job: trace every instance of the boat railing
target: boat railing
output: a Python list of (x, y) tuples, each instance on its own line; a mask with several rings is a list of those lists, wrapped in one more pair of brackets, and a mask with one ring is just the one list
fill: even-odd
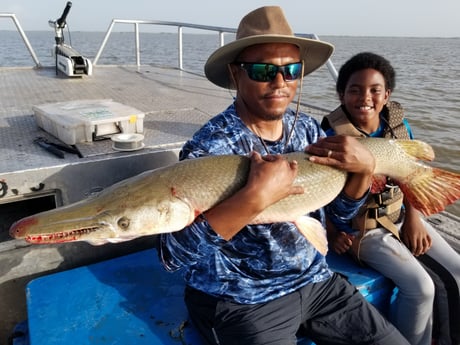
[(0, 13), (0, 19), (3, 18), (10, 18), (14, 22), (15, 26), (31, 56), (34, 61), (37, 68), (40, 68), (41, 66), (40, 62), (25, 33), (23, 30), (21, 25), (15, 14), (11, 13)]
[[(135, 20), (113, 19), (107, 31), (95, 57), (93, 62), (93, 66), (97, 65), (100, 57), (112, 33), (115, 24), (133, 24), (135, 35), (134, 37), (135, 41), (135, 45), (136, 65), (140, 68), (140, 50), (139, 27), (141, 24), (163, 26), (171, 26), (177, 28), (177, 38), (178, 56), (177, 67), (179, 70), (183, 70), (183, 28), (196, 29), (206, 31), (216, 32), (218, 34), (219, 46), (223, 46), (225, 43), (225, 34), (235, 34), (237, 30), (233, 28), (203, 25), (179, 22), (162, 21), (154, 20)], [(337, 72), (332, 62), (328, 60), (326, 65), (332, 77), (336, 80), (337, 76)], [(295, 34), (298, 36), (319, 40), (318, 36), (314, 34)]]
[(183, 28), (196, 29), (218, 33), (219, 41), (221, 47), (225, 41), (225, 34), (232, 34), (236, 33), (236, 29), (223, 27), (200, 25), (187, 23), (152, 20), (135, 20), (113, 19), (106, 33), (99, 49), (93, 61), (93, 66), (97, 65), (99, 59), (114, 28), (115, 24), (133, 24), (135, 34), (134, 38), (135, 42), (136, 66), (140, 67), (140, 52), (139, 27), (141, 24), (163, 26), (171, 26), (177, 28), (177, 40), (178, 54), (177, 69), (183, 70)]

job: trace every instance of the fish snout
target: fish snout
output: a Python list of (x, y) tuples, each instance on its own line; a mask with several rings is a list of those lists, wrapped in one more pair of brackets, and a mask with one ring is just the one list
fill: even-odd
[(37, 223), (36, 218), (31, 216), (32, 217), (27, 217), (19, 220), (13, 223), (10, 228), (9, 231), (10, 236), (17, 239), (21, 239), (25, 238), (27, 232), (31, 227)]

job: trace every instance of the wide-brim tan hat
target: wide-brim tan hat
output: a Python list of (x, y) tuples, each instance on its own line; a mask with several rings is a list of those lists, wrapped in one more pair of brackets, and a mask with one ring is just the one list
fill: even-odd
[(221, 87), (235, 89), (230, 77), (227, 65), (233, 63), (239, 54), (246, 48), (253, 45), (267, 43), (290, 43), (298, 46), (300, 50), (300, 55), (301, 59), (304, 63), (304, 76), (314, 71), (324, 64), (332, 54), (334, 47), (329, 43), (323, 41), (295, 36), (290, 26), (285, 17), (283, 10), (277, 6), (265, 6), (257, 9), (247, 14), (241, 21), (238, 27), (235, 40), (219, 48), (211, 54), (206, 63), (204, 68), (206, 77), (213, 83)]

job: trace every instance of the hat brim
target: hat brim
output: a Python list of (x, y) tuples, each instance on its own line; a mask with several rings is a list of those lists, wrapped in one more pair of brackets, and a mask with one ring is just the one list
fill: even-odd
[(333, 53), (334, 46), (326, 42), (313, 39), (292, 36), (278, 35), (259, 35), (244, 38), (233, 41), (217, 49), (208, 59), (205, 65), (204, 69), (206, 77), (213, 83), (219, 86), (226, 88), (234, 89), (234, 85), (230, 79), (229, 73), (227, 65), (234, 62), (238, 55), (246, 48), (253, 45), (267, 43), (290, 43), (299, 47), (301, 60), (304, 61), (304, 76), (314, 71), (324, 64)]

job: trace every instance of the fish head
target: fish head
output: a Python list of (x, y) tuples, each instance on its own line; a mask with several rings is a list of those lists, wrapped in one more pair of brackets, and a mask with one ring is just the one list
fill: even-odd
[(41, 244), (81, 241), (85, 241), (95, 245), (128, 241), (138, 237), (181, 230), (193, 221), (195, 214), (191, 206), (188, 202), (177, 197), (168, 190), (163, 190), (148, 189), (130, 184), (128, 189), (125, 185), (119, 185), (109, 189), (99, 195), (68, 205), (26, 217), (14, 223), (10, 229), (10, 235), (15, 238), (25, 240), (30, 243)]
[[(109, 239), (118, 237), (115, 228), (111, 222), (107, 221), (107, 213), (84, 217), (82, 213), (75, 217), (69, 217), (65, 219), (58, 219), (55, 215), (63, 213), (63, 208), (58, 208), (56, 213), (52, 210), (43, 212), (20, 219), (11, 226), (9, 231), (11, 236), (17, 239), (23, 239), (30, 243), (37, 244), (43, 244), (79, 241), (86, 241), (94, 245), (98, 245), (110, 242)], [(123, 223), (122, 219), (119, 223)]]

